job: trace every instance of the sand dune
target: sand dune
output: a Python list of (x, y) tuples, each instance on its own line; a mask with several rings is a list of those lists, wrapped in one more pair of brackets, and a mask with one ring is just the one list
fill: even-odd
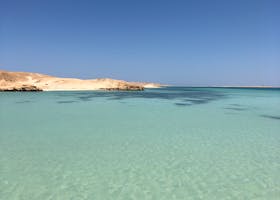
[(160, 84), (151, 83), (133, 82), (129, 82), (121, 80), (107, 79), (109, 78), (99, 79), (93, 79), (85, 80), (73, 78), (62, 78), (41, 74), (37, 73), (21, 72), (12, 72), (0, 70), (0, 91), (7, 91), (39, 91), (74, 90), (135, 90), (142, 90), (145, 88), (155, 88), (160, 87)]

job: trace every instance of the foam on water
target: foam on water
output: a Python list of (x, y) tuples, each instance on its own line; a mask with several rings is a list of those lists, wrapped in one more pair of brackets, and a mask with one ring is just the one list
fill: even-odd
[(0, 199), (10, 200), (55, 199), (168, 199), (280, 199), (280, 89), (233, 89), (211, 88), (177, 88), (151, 89), (141, 92), (54, 92), (32, 93), (0, 93)]

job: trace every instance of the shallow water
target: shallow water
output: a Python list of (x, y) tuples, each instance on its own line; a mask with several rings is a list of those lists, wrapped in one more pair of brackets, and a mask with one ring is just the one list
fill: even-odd
[(0, 199), (11, 200), (18, 199), (22, 200), (85, 199), (159, 199), (163, 200), (180, 199), (247, 199), (279, 199), (280, 195), (280, 89), (237, 89), (169, 87), (171, 88), (152, 89), (141, 92), (54, 92), (32, 93), (0, 93)]

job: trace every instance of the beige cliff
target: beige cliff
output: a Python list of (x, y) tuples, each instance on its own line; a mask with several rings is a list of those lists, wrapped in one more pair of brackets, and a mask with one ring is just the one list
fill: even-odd
[(142, 90), (145, 88), (156, 88), (161, 86), (159, 84), (149, 83), (133, 82), (129, 82), (121, 80), (107, 79), (108, 78), (102, 79), (93, 79), (85, 80), (73, 78), (60, 78), (42, 74), (35, 73), (21, 72), (12, 72), (0, 70), (0, 91), (53, 91), (64, 90), (62, 91), (69, 90)]

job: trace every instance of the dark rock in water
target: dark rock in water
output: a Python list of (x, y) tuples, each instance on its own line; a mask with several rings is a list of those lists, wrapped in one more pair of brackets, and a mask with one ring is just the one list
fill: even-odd
[(126, 86), (122, 86), (113, 88), (101, 88), (101, 90), (112, 91), (143, 91), (144, 89), (144, 87), (143, 86), (131, 85), (124, 85)]
[(12, 87), (0, 88), (0, 91), (5, 92), (34, 92), (43, 91), (43, 90), (35, 86), (31, 85), (23, 85), (16, 87)]

